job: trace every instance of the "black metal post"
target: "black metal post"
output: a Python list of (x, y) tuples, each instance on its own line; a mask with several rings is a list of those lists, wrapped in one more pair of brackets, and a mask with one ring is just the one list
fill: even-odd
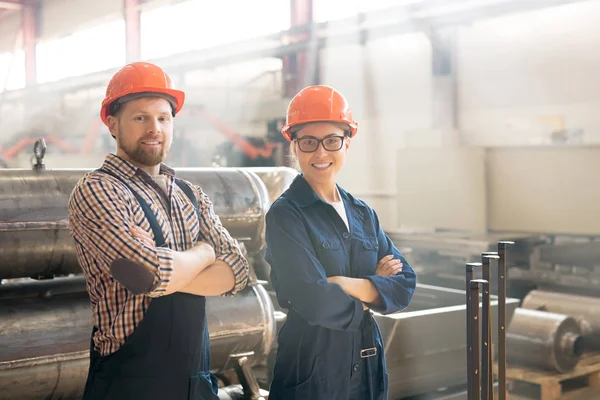
[[(469, 372), (470, 378), (470, 384), (468, 394), (468, 398), (475, 400), (480, 400), (481, 388), (480, 365), (479, 342), (479, 336), (480, 332), (479, 325), (479, 287), (480, 283), (484, 288), (488, 283), (486, 280), (476, 279), (470, 282), (470, 300), (471, 304), (470, 307), (471, 315), (469, 315), (470, 325), (470, 335), (472, 351), (471, 368)], [(486, 312), (484, 308), (483, 312)]]
[(506, 400), (507, 391), (506, 390), (506, 276), (507, 272), (506, 263), (506, 250), (508, 245), (514, 244), (514, 242), (508, 241), (500, 241), (498, 244), (498, 305), (498, 360), (499, 400)]
[(482, 307), (482, 337), (481, 344), (482, 366), (481, 371), (482, 391), (481, 396), (482, 400), (493, 400), (493, 388), (492, 345), (492, 328), (490, 314), (491, 314), (490, 283), (490, 260), (500, 258), (496, 253), (482, 253), (482, 279), (489, 283), (483, 286)]
[[(483, 265), (480, 263), (467, 263), (466, 266), (466, 329), (467, 351), (467, 383), (468, 387), (471, 387), (471, 377), (472, 365), (471, 365), (473, 346), (472, 348), (471, 333), (471, 282), (473, 279), (473, 272), (474, 268)], [(472, 400), (470, 391), (468, 393), (468, 400)]]

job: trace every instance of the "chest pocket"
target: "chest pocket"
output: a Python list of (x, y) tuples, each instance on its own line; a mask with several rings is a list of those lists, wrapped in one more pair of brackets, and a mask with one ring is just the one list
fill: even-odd
[(329, 238), (321, 237), (317, 239), (316, 246), (317, 247), (316, 252), (321, 263), (325, 270), (326, 276), (333, 276), (342, 275), (345, 268), (346, 261), (346, 257), (344, 253), (344, 249), (339, 241)]
[(195, 210), (193, 206), (187, 202), (181, 201), (180, 207), (173, 211), (180, 213), (180, 218), (184, 222), (186, 229), (184, 229), (182, 233), (184, 236), (181, 240), (181, 242), (186, 244), (186, 248), (184, 250), (191, 247), (195, 243), (199, 240), (206, 240), (200, 233), (200, 228), (199, 219)]
[(378, 261), (379, 246), (377, 238), (373, 236), (369, 236), (365, 238), (355, 238), (356, 254), (356, 260), (352, 260), (357, 264), (359, 276), (373, 275), (376, 269)]

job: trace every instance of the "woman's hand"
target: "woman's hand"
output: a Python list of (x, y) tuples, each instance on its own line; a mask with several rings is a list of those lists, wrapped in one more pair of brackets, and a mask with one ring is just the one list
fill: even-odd
[(403, 265), (401, 261), (397, 259), (393, 259), (393, 254), (384, 257), (379, 261), (374, 275), (385, 276), (393, 276), (402, 271)]

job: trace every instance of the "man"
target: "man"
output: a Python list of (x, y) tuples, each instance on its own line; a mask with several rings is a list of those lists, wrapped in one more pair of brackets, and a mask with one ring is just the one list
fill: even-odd
[(247, 284), (248, 265), (237, 243), (223, 227), (209, 199), (199, 187), (175, 178), (174, 171), (163, 163), (171, 146), (174, 116), (182, 109), (185, 94), (175, 89), (169, 76), (156, 65), (138, 62), (127, 65), (115, 74), (109, 83), (101, 109), (101, 117), (116, 141), (116, 154), (108, 154), (101, 169), (85, 174), (75, 188), (69, 201), (69, 218), (71, 234), (75, 242), (79, 262), (87, 279), (87, 288), (92, 306), (94, 327), (92, 337), (89, 374), (84, 395), (84, 399), (217, 399), (217, 381), (209, 372), (210, 355), (204, 296), (236, 293)]

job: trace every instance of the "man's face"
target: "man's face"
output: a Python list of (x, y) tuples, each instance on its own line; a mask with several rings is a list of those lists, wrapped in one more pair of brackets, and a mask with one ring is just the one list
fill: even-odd
[(117, 138), (117, 155), (129, 161), (140, 168), (157, 166), (165, 160), (171, 147), (173, 132), (173, 125), (172, 108), (169, 102), (163, 98), (157, 97), (145, 97), (129, 101), (123, 104), (117, 116), (108, 116), (109, 131)]

